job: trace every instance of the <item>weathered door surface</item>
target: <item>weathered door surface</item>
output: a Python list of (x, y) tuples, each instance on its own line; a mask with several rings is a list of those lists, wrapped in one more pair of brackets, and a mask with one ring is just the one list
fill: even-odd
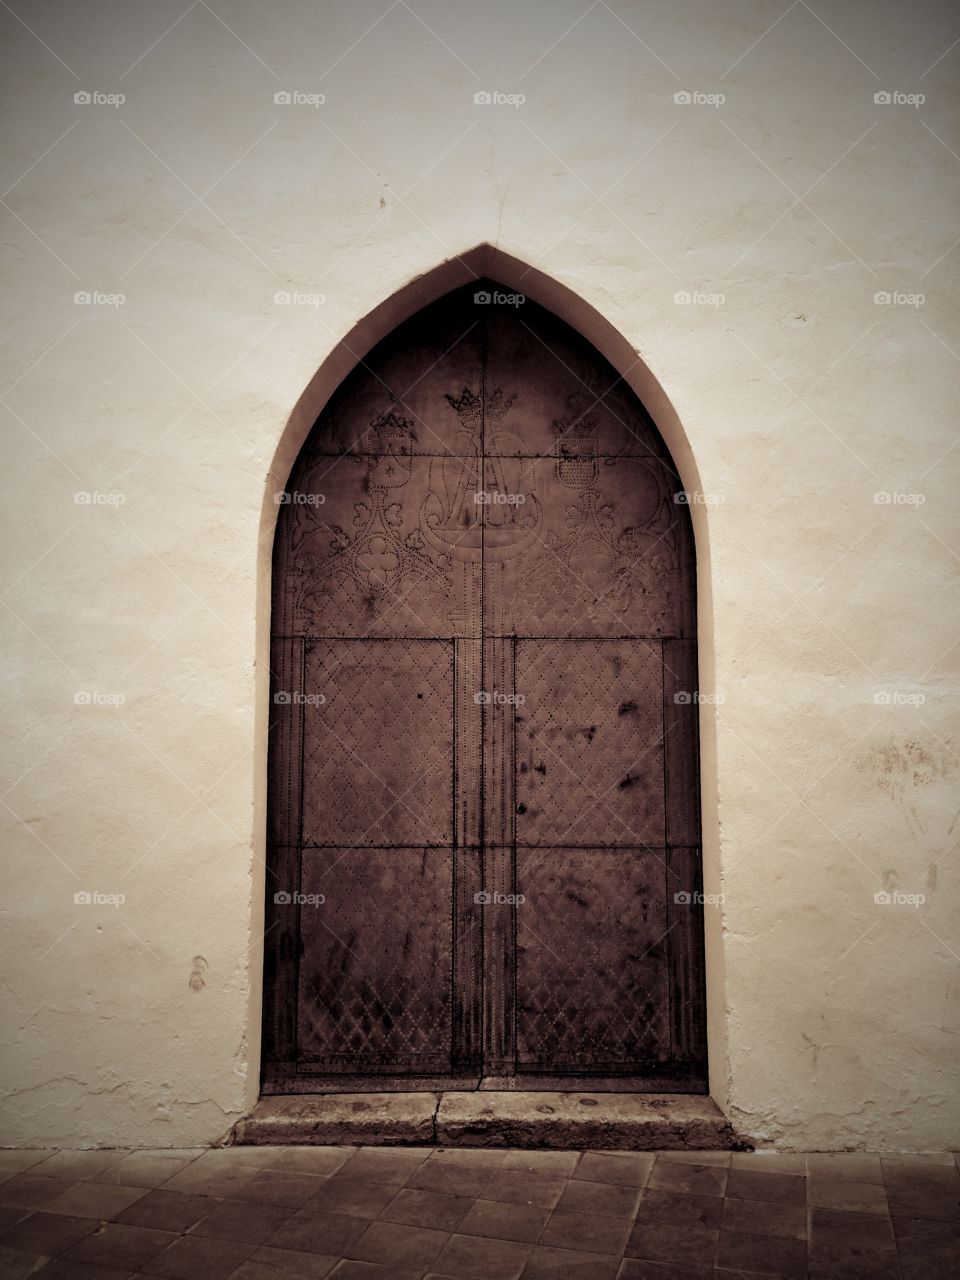
[(563, 1078), (623, 1087), (701, 1091), (706, 1081), (700, 860), (693, 538), (680, 480), (652, 421), (628, 386), (582, 337), (531, 301), (511, 305), (503, 286), (482, 282), (447, 296), (402, 325), (359, 364), (327, 406), (302, 450), (279, 508), (274, 565), (264, 1088), (276, 1091), (317, 1089), (358, 1076), (366, 1087), (400, 1087), (425, 1078), (458, 1078), (510, 1087), (562, 1087)]

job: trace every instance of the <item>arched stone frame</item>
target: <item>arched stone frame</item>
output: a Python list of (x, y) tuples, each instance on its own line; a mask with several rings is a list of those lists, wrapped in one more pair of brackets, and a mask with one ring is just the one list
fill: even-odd
[[(691, 443), (669, 398), (649, 366), (610, 320), (566, 285), (489, 244), (482, 244), (407, 282), (361, 319), (324, 359), (300, 397), (281, 434), (266, 480), (258, 538), (254, 831), (254, 860), (259, 874), (253, 875), (246, 1104), (251, 1107), (259, 1097), (263, 1000), (263, 937), (266, 885), (267, 745), (269, 717), (271, 573), (277, 506), (273, 495), (283, 489), (305, 440), (332, 393), (357, 363), (398, 325), (450, 290), (486, 275), (539, 303), (575, 329), (605, 357), (641, 400), (659, 430), (688, 493), (703, 491)], [(690, 508), (696, 549), (699, 688), (704, 697), (700, 709), (700, 773), (704, 894), (719, 894), (721, 885), (717, 783), (716, 724), (713, 709), (715, 678), (711, 568), (707, 503), (693, 503)], [(712, 908), (704, 911), (704, 933), (710, 1094), (721, 1107), (726, 1105), (729, 1063), (724, 988), (722, 909)]]

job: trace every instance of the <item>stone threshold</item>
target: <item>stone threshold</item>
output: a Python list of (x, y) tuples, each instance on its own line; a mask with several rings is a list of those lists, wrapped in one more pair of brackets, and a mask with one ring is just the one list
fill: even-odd
[(428, 1091), (401, 1093), (354, 1093), (314, 1095), (276, 1095), (265, 1097), (232, 1130), (230, 1140), (238, 1145), (407, 1145), (625, 1150), (750, 1150), (753, 1145), (740, 1139), (715, 1102), (707, 1096), (639, 1093)]

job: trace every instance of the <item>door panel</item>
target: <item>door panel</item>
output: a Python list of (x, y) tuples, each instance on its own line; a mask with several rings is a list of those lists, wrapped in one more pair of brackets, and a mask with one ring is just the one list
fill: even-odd
[(322, 412), (290, 476), (275, 539), (264, 1032), (265, 1088), (282, 1093), (346, 1075), (384, 1087), (405, 1078), (631, 1079), (641, 1088), (705, 1089), (693, 539), (675, 468), (653, 422), (619, 375), (573, 330), (531, 302), (516, 308), (473, 300), (504, 287), (481, 281), (424, 309), (360, 359)]
[(671, 1048), (664, 849), (645, 850), (545, 848), (517, 850), (518, 888), (525, 900), (517, 910), (517, 1059), (520, 1070), (586, 1072), (647, 1074), (670, 1064)]

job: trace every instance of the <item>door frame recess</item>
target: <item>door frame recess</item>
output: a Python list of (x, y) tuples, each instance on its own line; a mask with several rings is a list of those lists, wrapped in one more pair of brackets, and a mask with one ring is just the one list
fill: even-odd
[[(556, 280), (488, 244), (482, 244), (401, 285), (350, 328), (317, 365), (309, 334), (303, 334), (303, 366), (316, 369), (282, 432), (269, 471), (262, 503), (258, 558), (255, 759), (254, 863), (248, 1025), (239, 1053), (246, 1069), (246, 1102), (252, 1108), (261, 1091), (260, 1057), (263, 1010), (263, 936), (266, 895), (267, 732), (270, 719), (269, 688), (271, 581), (274, 530), (278, 509), (274, 495), (283, 489), (302, 446), (332, 393), (361, 358), (403, 321), (451, 290), (487, 275), (541, 304), (581, 334), (617, 371), (638, 396), (657, 427), (688, 492), (703, 491), (693, 451), (677, 413), (655, 375), (621, 331), (593, 305)], [(704, 910), (707, 1036), (711, 1095), (722, 1108), (726, 1102), (729, 1054), (724, 1004), (723, 928), (720, 908)], [(615, 1092), (629, 1091), (630, 1077), (602, 1083), (599, 1078), (518, 1076), (510, 1083), (471, 1075), (458, 1082), (420, 1077), (365, 1079), (365, 1091), (428, 1089), (539, 1091), (606, 1087)], [(704, 894), (718, 894), (721, 880), (717, 803), (716, 722), (700, 705), (701, 850)], [(707, 504), (690, 504), (696, 556), (699, 688), (706, 695), (715, 693), (712, 588)], [(345, 1076), (283, 1087), (285, 1093), (341, 1093), (358, 1079)], [(690, 1081), (666, 1077), (657, 1080), (634, 1078), (633, 1088), (655, 1088), (664, 1093), (690, 1093)], [(658, 316), (641, 311), (623, 317), (624, 327), (639, 332), (657, 327)], [(262, 1092), (278, 1091), (266, 1073)]]

